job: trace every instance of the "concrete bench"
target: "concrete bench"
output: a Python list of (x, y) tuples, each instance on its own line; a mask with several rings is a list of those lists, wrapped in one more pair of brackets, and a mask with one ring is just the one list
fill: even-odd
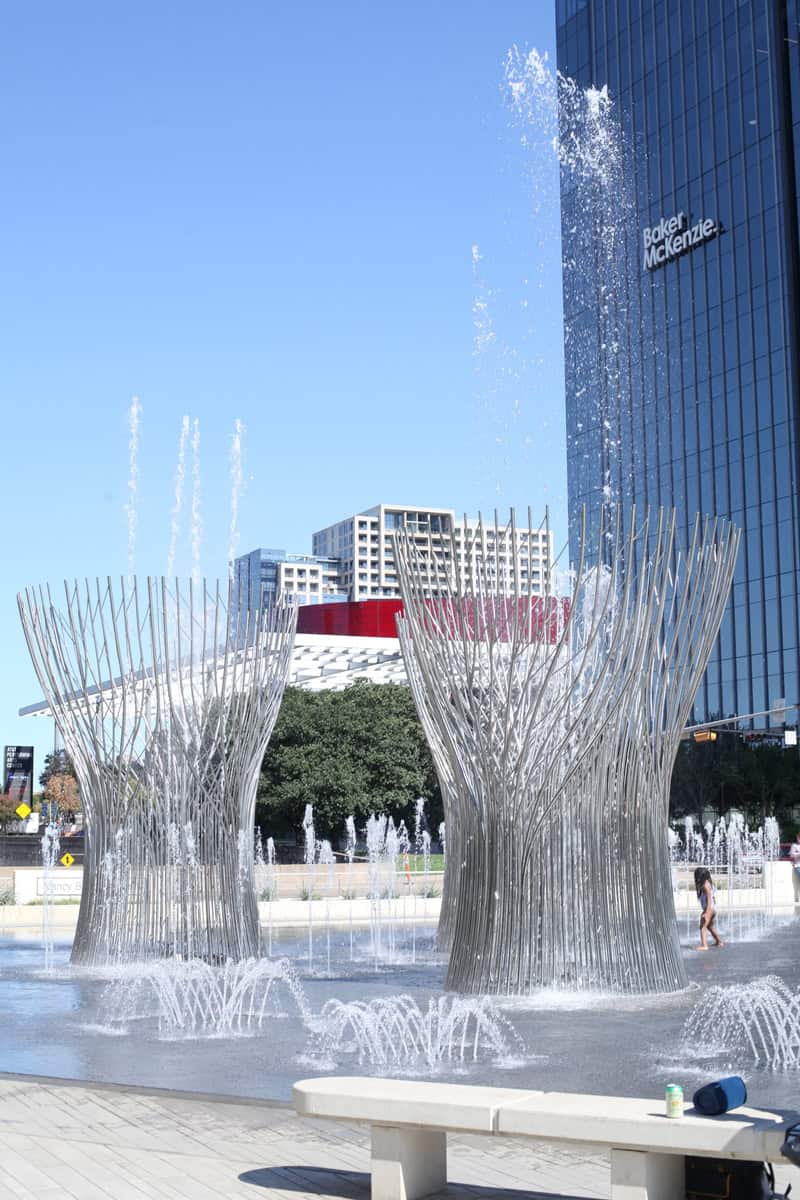
[(293, 1088), (293, 1103), (299, 1115), (370, 1124), (372, 1200), (416, 1200), (446, 1187), (446, 1140), (448, 1131), (594, 1144), (611, 1150), (611, 1200), (683, 1200), (685, 1156), (700, 1156), (778, 1162), (787, 1121), (783, 1115), (743, 1107), (715, 1119), (699, 1115), (687, 1104), (682, 1119), (666, 1118), (664, 1101), (362, 1077), (330, 1077), (298, 1081)]

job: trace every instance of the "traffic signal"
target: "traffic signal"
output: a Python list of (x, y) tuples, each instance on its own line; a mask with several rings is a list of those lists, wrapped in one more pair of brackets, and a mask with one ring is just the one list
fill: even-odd
[(714, 730), (706, 729), (697, 731), (694, 734), (694, 739), (696, 743), (709, 742), (713, 742), (717, 740), (717, 732)]

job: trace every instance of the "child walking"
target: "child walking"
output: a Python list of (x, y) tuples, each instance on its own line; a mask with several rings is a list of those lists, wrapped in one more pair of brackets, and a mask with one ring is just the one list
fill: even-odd
[(708, 950), (707, 938), (708, 932), (712, 936), (717, 947), (722, 947), (723, 943), (715, 928), (716, 912), (716, 893), (709, 870), (703, 867), (696, 867), (694, 874), (696, 892), (701, 906), (700, 929), (700, 943), (699, 950)]

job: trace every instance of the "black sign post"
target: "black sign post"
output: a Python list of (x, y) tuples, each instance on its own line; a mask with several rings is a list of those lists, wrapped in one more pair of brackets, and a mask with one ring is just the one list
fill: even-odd
[(5, 746), (3, 785), (3, 792), (11, 795), (17, 805), (24, 803), (32, 808), (34, 757), (34, 748), (30, 746)]

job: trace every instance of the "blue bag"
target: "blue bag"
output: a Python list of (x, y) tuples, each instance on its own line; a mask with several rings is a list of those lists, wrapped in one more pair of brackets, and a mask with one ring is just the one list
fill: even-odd
[(718, 1115), (745, 1104), (747, 1100), (747, 1092), (744, 1080), (738, 1076), (730, 1076), (704, 1086), (694, 1093), (693, 1102), (695, 1110), (703, 1115)]

